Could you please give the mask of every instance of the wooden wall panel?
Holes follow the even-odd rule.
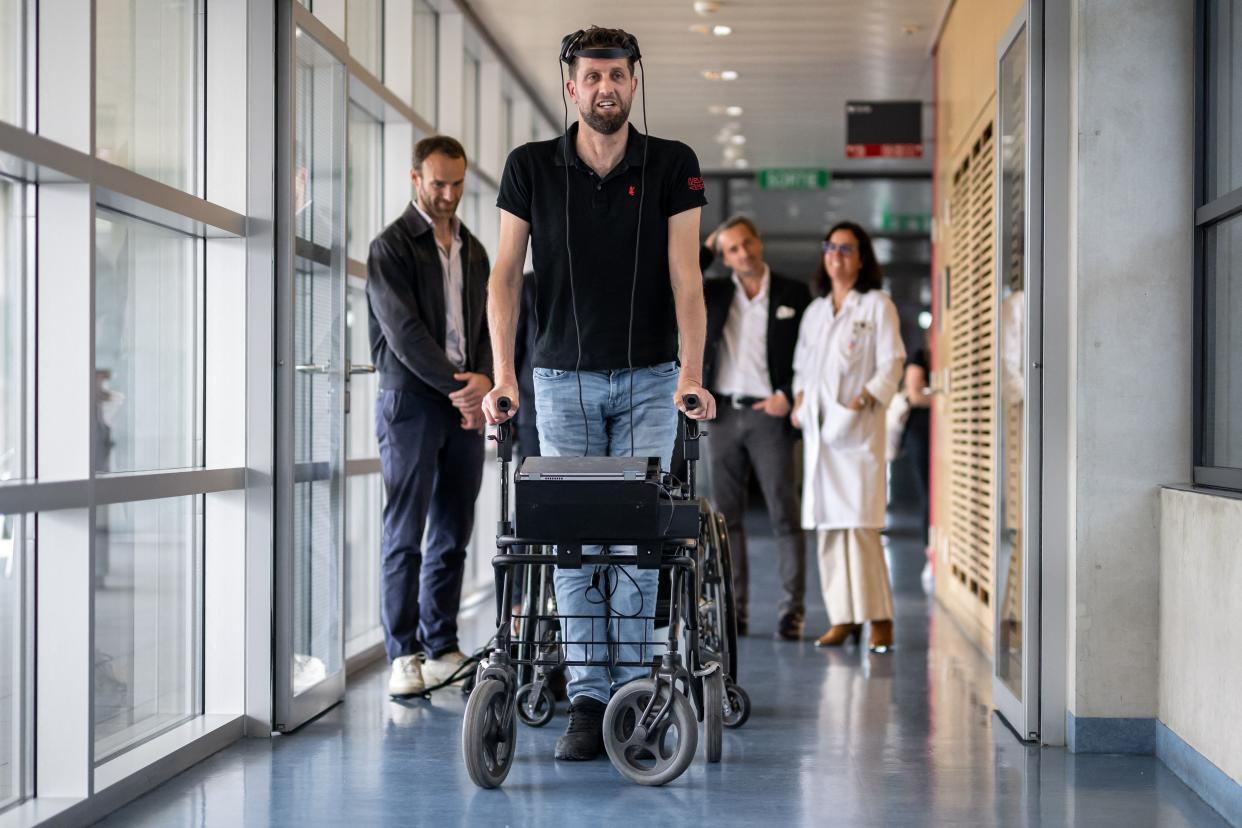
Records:
[[[993,133],[997,44],[1021,7],[1024,0],[956,0],[936,47],[935,271],[937,324],[934,329],[933,370],[936,385],[945,391],[934,400],[933,518],[937,597],[985,652],[991,655],[995,596],[991,594],[996,550],[995,500],[998,482],[996,402],[998,376],[996,358],[995,147]]]

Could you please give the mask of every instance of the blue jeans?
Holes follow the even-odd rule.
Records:
[[[679,377],[675,362],[627,370],[573,372],[539,368],[533,370],[540,446],[544,456],[582,456],[588,453],[593,456],[628,456],[630,452],[630,381],[633,377],[633,441],[635,457],[659,456],[662,469],[668,469],[677,428],[677,412],[671,400]],[[586,617],[561,620],[569,660],[608,659],[608,644],[574,645],[572,641],[655,641],[652,620],[627,620],[621,616],[654,616],[659,572],[631,567],[588,567],[556,570],[554,580],[559,615]],[[569,699],[586,696],[606,704],[613,692],[625,683],[649,675],[647,667],[570,667]],[[614,647],[617,660],[650,662],[657,649],[634,645]],[[605,620],[603,594],[609,593],[613,619]],[[599,554],[601,547],[583,547],[583,554]],[[581,406],[579,399],[579,377],[581,381]],[[586,409],[585,430],[582,406]]]

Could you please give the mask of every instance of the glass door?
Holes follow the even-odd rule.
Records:
[[[314,38],[300,6],[284,3],[281,42],[291,59],[280,61],[291,75],[281,85],[288,101],[280,109],[282,162],[280,173],[288,183],[286,203],[279,205],[284,225],[278,229],[277,501],[276,562],[275,729],[294,729],[343,698],[345,682],[343,589],[345,421],[347,364],[345,354],[345,224],[346,76],[343,60]]]
[[[1022,740],[1039,740],[1040,475],[1041,377],[1038,372],[1041,359],[1041,162],[1042,38],[1039,25],[1043,7],[1035,0],[1029,0],[999,45],[997,80],[998,132],[996,211],[998,392],[997,397],[997,495],[993,520],[997,537],[994,573],[994,704],[1004,719]]]

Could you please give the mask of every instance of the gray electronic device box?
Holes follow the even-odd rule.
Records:
[[[516,477],[518,481],[608,482],[613,481],[657,481],[659,477],[659,458],[649,457],[549,457],[531,456],[523,461]]]

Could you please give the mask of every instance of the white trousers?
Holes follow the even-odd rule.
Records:
[[[872,527],[834,530],[818,530],[818,565],[824,601],[831,624],[860,624],[869,620],[887,620],[893,618],[893,604],[888,570],[881,541],[880,530]]]

